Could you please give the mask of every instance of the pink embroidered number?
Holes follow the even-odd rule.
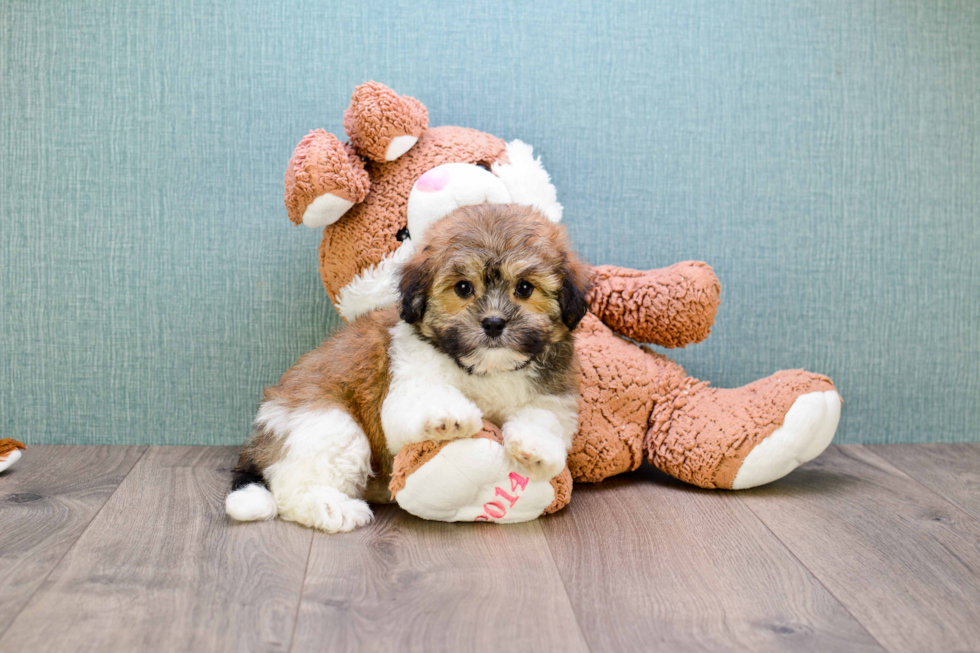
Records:
[[[511,483],[511,490],[515,491],[518,486],[523,490],[525,489],[529,479],[527,477],[523,477],[513,472],[511,472],[509,476]]]
[[[483,505],[484,514],[478,515],[474,521],[490,521],[500,519],[506,516],[508,507],[512,509],[520,497],[518,490],[522,491],[526,488],[529,478],[521,476],[512,471],[509,475],[511,494],[499,486],[495,487],[495,496],[501,497],[510,504],[506,507],[502,501],[490,501]]]

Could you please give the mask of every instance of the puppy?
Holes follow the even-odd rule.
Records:
[[[249,441],[243,446],[226,512],[237,520],[282,518],[330,532],[348,531],[371,521],[369,503],[390,500],[387,489],[393,458],[406,443],[471,437],[481,430],[484,418],[501,426],[506,449],[533,479],[548,479],[561,472],[578,423],[577,363],[571,333],[587,311],[587,268],[571,250],[564,229],[526,206],[488,204],[464,207],[430,228],[400,272],[400,306],[363,316],[299,360],[276,385],[266,390]]]

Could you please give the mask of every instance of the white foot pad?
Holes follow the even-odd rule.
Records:
[[[407,135],[393,137],[386,149],[385,157],[386,161],[392,161],[397,159],[403,155],[417,143],[419,137]]]
[[[785,476],[801,464],[812,460],[825,450],[832,440],[837,428],[840,416],[841,402],[839,394],[835,391],[805,393],[797,398],[786,414],[783,424],[751,451],[740,466],[732,485],[732,489],[745,489],[769,483]]]
[[[346,199],[327,193],[318,197],[306,208],[302,220],[304,225],[311,228],[318,228],[325,227],[334,223],[338,220],[352,207],[354,203]]]
[[[0,472],[4,471],[10,467],[22,457],[21,450],[15,449],[4,458],[0,459]]]
[[[486,438],[473,438],[453,442],[443,447],[437,455],[408,476],[404,487],[396,496],[396,502],[406,511],[424,519],[450,522],[457,521],[490,521],[500,523],[514,523],[536,519],[556,498],[550,481],[533,481],[507,455],[502,445]]]

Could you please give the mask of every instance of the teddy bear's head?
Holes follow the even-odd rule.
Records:
[[[342,318],[349,321],[364,313],[393,303],[397,298],[395,275],[401,261],[405,260],[428,227],[461,206],[485,203],[517,203],[534,207],[553,221],[561,220],[562,209],[549,176],[529,145],[517,140],[507,143],[492,135],[466,128],[447,126],[428,129],[428,112],[415,98],[398,95],[382,84],[369,82],[356,88],[344,117],[344,128],[351,141],[341,144],[336,137],[320,129],[309,133],[298,145],[288,165],[285,180],[285,203],[291,222],[325,230],[320,248],[320,275],[329,295]]]

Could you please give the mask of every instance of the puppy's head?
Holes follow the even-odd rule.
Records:
[[[418,333],[472,374],[516,370],[529,365],[554,345],[570,343],[571,332],[587,312],[588,268],[570,248],[565,230],[530,208],[517,205],[483,204],[461,208],[431,227],[411,259],[402,267],[400,283],[402,320],[415,326]]]

